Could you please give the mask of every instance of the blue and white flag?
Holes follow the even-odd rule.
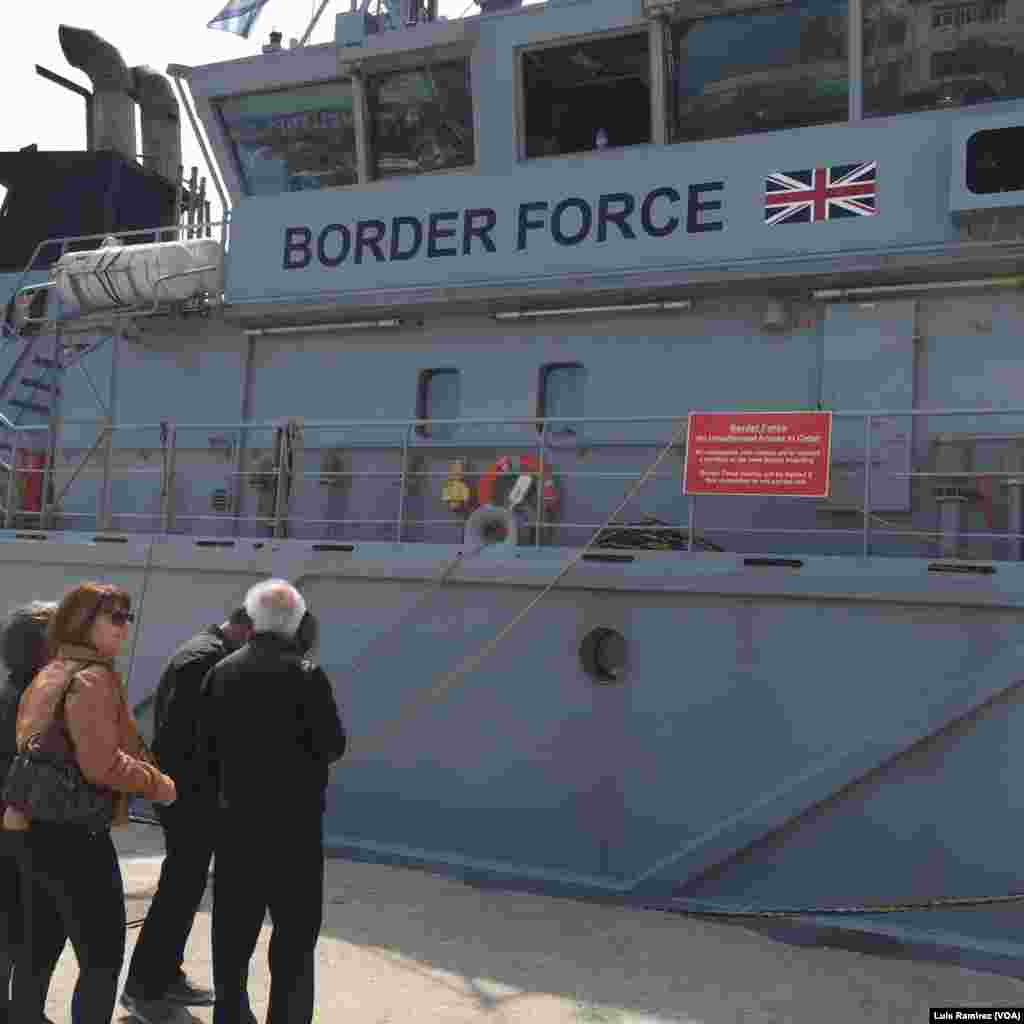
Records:
[[[237,34],[244,38],[248,38],[250,32],[267,0],[229,0],[221,12],[207,24],[207,28],[226,30]]]

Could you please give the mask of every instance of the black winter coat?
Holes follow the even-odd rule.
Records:
[[[32,680],[30,676],[24,676],[11,672],[0,684],[0,792],[11,764],[17,753],[16,732],[16,719],[21,696]],[[5,805],[0,798],[0,812]]]
[[[178,793],[178,801],[208,798],[212,801],[216,792],[209,792],[204,765],[196,763],[194,746],[201,700],[202,684],[210,670],[231,651],[219,626],[214,625],[203,630],[178,649],[171,658],[160,678],[155,700],[153,751],[162,771],[174,779]]]
[[[346,736],[329,681],[321,668],[302,658],[295,643],[274,633],[256,633],[251,642],[219,663],[205,679],[196,746],[223,808],[276,817],[323,813],[330,764],[342,757],[346,746]]]

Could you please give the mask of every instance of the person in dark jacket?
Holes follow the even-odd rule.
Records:
[[[50,979],[63,943],[58,916],[52,906],[49,913],[39,914],[40,922],[56,923],[52,942],[47,944],[57,952],[47,970],[34,981],[26,971],[15,968],[25,938],[21,872],[18,863],[26,854],[21,833],[0,831],[0,1024],[12,1022],[11,1005],[31,1006],[33,1018],[44,1020],[43,1009]],[[9,674],[0,684],[0,791],[17,751],[16,738],[16,722],[18,706],[23,692],[46,662],[46,630],[58,604],[54,602],[35,601],[13,611],[4,625],[0,642],[0,659]],[[47,900],[45,889],[34,893],[33,906],[40,908]],[[0,799],[0,817],[5,806]]]
[[[186,944],[206,887],[214,845],[215,794],[205,787],[205,772],[195,770],[194,750],[201,686],[209,670],[224,657],[243,646],[251,637],[250,623],[244,608],[238,608],[224,623],[205,628],[176,651],[162,673],[155,696],[153,751],[162,770],[174,778],[179,791],[176,804],[156,809],[165,834],[166,851],[157,888],[134,951],[120,1003],[146,1024],[153,1024],[174,1017],[174,1005],[212,1005],[215,993],[192,984],[182,970]],[[251,1011],[243,1020],[252,1020]]]
[[[213,953],[216,994],[214,1024],[237,1024],[244,1019],[248,967],[268,908],[272,919],[269,959],[271,982],[267,1024],[309,1024],[313,1017],[315,949],[322,920],[323,882],[323,817],[330,764],[343,756],[346,738],[330,683],[322,669],[301,655],[315,629],[299,591],[284,581],[270,580],[250,589],[244,604],[255,629],[251,642],[213,667],[204,684],[197,745],[219,798],[213,916]]]

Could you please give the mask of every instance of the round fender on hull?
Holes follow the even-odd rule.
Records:
[[[467,520],[464,535],[464,545],[476,548],[482,548],[498,545],[512,547],[517,546],[519,524],[515,514],[508,509],[492,505],[483,505],[474,511]]]

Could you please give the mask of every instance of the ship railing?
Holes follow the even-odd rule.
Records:
[[[53,266],[69,251],[95,250],[106,238],[115,237],[125,245],[153,242],[186,241],[204,237],[212,238],[214,230],[218,231],[223,265],[229,239],[230,215],[220,221],[152,227],[131,230],[49,238],[37,243],[27,264],[19,277],[12,294],[16,296],[27,290],[53,285],[52,281],[26,284],[28,277],[38,271],[37,264],[43,254],[56,250],[57,258],[53,260]],[[152,305],[120,306],[74,318],[75,325],[86,329],[98,323],[108,323],[111,319],[153,316],[161,310],[162,305],[158,294]],[[156,280],[155,288],[164,287],[172,280],[206,272],[216,268],[210,267],[199,267],[178,274],[166,275]],[[27,318],[21,322],[23,326],[53,325],[58,321],[48,316],[40,318]],[[216,303],[221,302],[223,295],[210,297]]]
[[[474,495],[499,455],[532,455],[556,483],[557,505],[547,506],[543,489],[534,485],[519,510],[521,542],[539,546],[578,546],[585,543],[686,420],[682,416],[503,418],[436,420],[285,420],[208,423],[121,423],[71,419],[40,427],[20,427],[8,464],[3,526],[235,537],[255,536],[303,539],[462,542],[466,509],[451,511],[441,499],[442,485],[461,476]],[[682,492],[685,440],[674,441],[670,461],[657,471],[614,525],[618,539],[603,546],[631,547],[623,538],[635,532],[638,547],[850,555],[899,554],[957,559],[1024,560],[1024,429],[1013,429],[1024,408],[933,408],[905,410],[833,410],[832,492],[829,498],[692,496]],[[19,444],[38,452],[48,431],[47,451],[62,454],[60,464],[19,465]],[[979,418],[996,417],[1002,428],[985,434],[969,428]],[[880,436],[880,425],[905,424],[895,446]],[[42,488],[22,486],[33,474],[44,474]],[[930,417],[944,423],[943,433],[927,429]],[[22,495],[31,489],[36,507],[27,507]],[[154,481],[147,493],[140,481],[148,475]]]

